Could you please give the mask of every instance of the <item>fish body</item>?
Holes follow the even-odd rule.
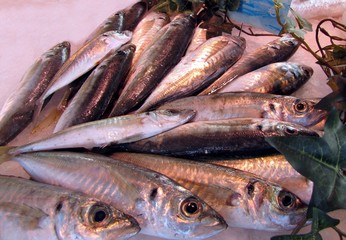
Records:
[[[246,44],[244,37],[230,36],[220,36],[211,38],[199,46],[196,50],[185,55],[177,65],[164,77],[138,110],[136,112],[142,112],[155,107],[169,101],[194,94],[208,85],[214,80],[221,75],[241,57],[245,49]]]
[[[277,154],[273,154],[275,155],[270,155],[258,157],[246,158],[241,157],[234,159],[212,160],[208,160],[208,162],[215,164],[233,168],[239,169],[243,171],[252,173],[260,177],[269,181],[277,184],[289,190],[295,194],[303,201],[308,204],[310,201],[312,194],[313,186],[313,182],[309,180],[305,177],[298,173],[290,164],[283,155]]]
[[[317,102],[315,100],[301,99],[291,96],[286,96],[271,94],[244,92],[229,92],[227,93],[222,93],[200,96],[185,97],[162,105],[157,109],[183,109],[187,107],[196,111],[196,114],[192,121],[199,121],[234,118],[265,118],[272,119],[294,123],[307,127],[315,125],[326,117],[326,111],[313,108]]]
[[[307,205],[302,202],[297,196],[285,189],[277,185],[264,180],[250,173],[243,172],[243,171],[207,163],[150,154],[120,153],[112,154],[112,158],[131,163],[162,173],[173,179],[186,188],[190,190],[203,199],[211,206],[222,215],[230,227],[234,227],[272,231],[292,230],[305,220],[307,209]]]
[[[314,131],[296,124],[269,119],[257,118],[237,118],[233,119],[208,121],[200,121],[187,123],[171,130],[162,133],[149,138],[144,139],[134,142],[115,146],[115,149],[119,148],[128,151],[152,153],[181,156],[218,155],[233,155],[240,152],[256,152],[260,151],[273,150],[270,144],[265,141],[265,137],[282,136],[295,136],[299,135],[306,136],[318,136],[318,134]]]
[[[107,57],[96,67],[83,84],[66,109],[60,118],[54,130],[56,132],[69,127],[83,123],[98,120],[106,110],[110,102],[113,95],[117,90],[119,85],[124,79],[130,67],[132,58],[135,51],[135,46],[131,44],[122,47],[118,50],[113,52]]]
[[[268,93],[284,95],[289,95],[294,92],[303,85],[309,80],[313,73],[313,69],[310,67],[304,64],[295,63],[291,62],[279,62],[270,64],[248,73],[237,78],[228,84],[218,92],[229,92],[242,91],[253,92]]]
[[[18,232],[23,234],[18,239],[100,239],[127,239],[138,233],[140,229],[135,219],[111,206],[100,201],[82,194],[55,186],[39,183],[25,179],[10,177],[0,176],[0,215],[7,217],[1,218],[0,223],[1,230],[0,233],[1,239],[17,239],[13,238]]]
[[[21,80],[19,89],[10,96],[6,101],[0,113],[0,145],[6,144],[14,138],[32,121],[36,102],[44,92],[55,75],[68,58],[70,53],[70,42],[63,42],[56,45],[40,56],[36,61],[28,70]]]
[[[163,27],[157,34],[157,38],[141,56],[134,70],[130,72],[130,75],[127,81],[129,82],[124,88],[113,108],[110,114],[110,117],[126,114],[134,108],[145,99],[168,72],[181,58],[185,51],[194,31],[196,20],[193,16],[180,14],[168,24]]]
[[[132,32],[134,28],[138,23],[146,12],[147,11],[147,7],[145,2],[139,2],[127,8],[121,10],[114,13],[102,22],[87,38],[86,43],[99,36],[109,31],[118,31],[118,32],[127,30]]]
[[[208,37],[207,38],[208,29],[204,28],[201,28],[200,26],[198,27],[197,27],[192,38],[190,43],[186,51],[186,54],[195,50],[206,41],[207,41]]]
[[[238,77],[243,75],[254,70],[274,62],[278,62],[287,61],[297,50],[300,44],[297,40],[290,35],[285,35],[282,37],[274,40],[268,43],[257,49],[253,52],[248,54],[243,57],[231,68],[227,71],[219,78],[212,84],[200,93],[199,95],[208,95],[217,92],[224,87],[229,83]]]
[[[31,177],[37,181],[58,185],[88,194],[116,207],[136,218],[140,225],[143,234],[172,239],[203,239],[214,235],[227,228],[227,226],[222,217],[192,193],[165,176],[153,171],[100,155],[93,154],[66,152],[36,152],[16,156],[13,160],[17,161],[28,172]]]
[[[43,105],[43,101],[49,96],[58,90],[66,86],[90,70],[94,67],[112,50],[117,49],[127,42],[131,40],[132,32],[128,31],[121,32],[113,31],[109,31],[93,39],[78,50],[66,61],[56,74],[53,79],[50,85],[41,98],[40,107]]]
[[[25,152],[40,151],[44,150],[70,148],[85,148],[104,147],[112,143],[121,143],[135,141],[152,136],[180,125],[188,121],[195,113],[191,110],[176,111],[165,110],[161,111],[154,111],[141,114],[127,115],[84,123],[65,129],[40,140],[20,146],[8,149],[8,154],[13,155]]]
[[[152,11],[147,14],[138,24],[133,33],[132,41],[130,42],[136,46],[136,51],[132,63],[135,67],[139,58],[146,49],[148,49],[152,42],[156,40],[157,34],[161,28],[170,22],[169,16],[165,13],[163,13]]]

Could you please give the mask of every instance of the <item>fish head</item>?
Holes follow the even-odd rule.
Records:
[[[274,125],[275,127],[274,132],[278,134],[280,136],[312,136],[316,137],[320,136],[318,132],[312,129],[301,126],[301,125],[288,122],[279,121]]]
[[[279,40],[280,44],[284,46],[293,47],[298,47],[300,44],[301,43],[290,34],[284,34]]]
[[[63,61],[66,61],[70,54],[71,45],[68,41],[64,41],[62,42],[55,45],[55,46],[45,53],[44,52],[43,58],[44,58],[48,59],[56,56],[59,55]]]
[[[106,240],[115,239],[126,239],[137,234],[140,230],[139,224],[135,219],[128,215],[127,215],[113,207],[104,203],[92,199],[72,198],[65,198],[58,202],[55,211],[56,221],[56,232],[60,239],[108,239]]]
[[[177,239],[202,239],[207,238],[216,234],[226,229],[228,226],[223,217],[208,205],[202,200],[188,191],[183,190],[180,195],[176,195],[171,198],[169,212],[170,210],[170,216],[174,218],[171,222],[170,227],[172,230],[172,238]]]
[[[123,31],[119,31],[114,30],[106,32],[99,36],[103,41],[112,43],[112,42],[116,44],[120,42],[124,43],[123,44],[131,40],[133,34],[132,32],[127,30]]]
[[[303,126],[308,127],[315,125],[324,119],[327,115],[327,111],[315,108],[317,101],[313,100],[301,99],[287,96],[285,101],[283,113],[285,115],[283,120],[285,121],[294,123],[299,124]]]
[[[310,79],[310,78],[313,74],[314,73],[313,68],[310,67],[310,66],[303,64],[299,64],[299,72],[304,79]]]
[[[287,75],[291,76],[296,80],[300,80],[300,82],[304,82],[305,83],[313,74],[313,68],[312,68],[309,66],[304,64],[291,62],[280,62],[275,64],[280,68],[280,70]]]
[[[170,239],[203,239],[214,235],[226,229],[227,225],[223,218],[214,210],[202,200],[189,191],[170,179],[160,174],[156,176],[165,184],[165,186],[152,189],[150,196],[147,202],[150,201],[152,206],[150,211],[151,217],[155,222],[155,226],[153,226],[149,229],[141,228],[144,234],[157,236]]]
[[[248,200],[248,206],[250,211],[254,217],[253,222],[254,226],[258,225],[257,229],[271,231],[291,230],[295,228],[306,220],[306,217],[308,206],[304,203],[294,194],[276,185],[257,179],[249,182],[246,188],[246,193]]]

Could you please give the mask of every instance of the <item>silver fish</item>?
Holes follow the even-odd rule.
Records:
[[[6,101],[0,113],[0,145],[6,144],[18,135],[32,120],[36,102],[47,88],[54,76],[68,58],[70,53],[70,42],[63,42],[56,45],[41,55],[25,74],[21,80],[19,89],[10,96]]]
[[[159,107],[158,109],[183,109],[187,107],[196,111],[196,114],[192,121],[198,121],[222,119],[235,118],[265,118],[272,119],[294,123],[307,127],[315,125],[326,117],[327,113],[326,111],[315,109],[314,106],[317,102],[313,100],[301,99],[291,96],[286,96],[270,94],[241,92],[232,92],[228,93],[222,93],[200,96],[185,97],[165,104]]]
[[[14,238],[18,232],[22,233],[19,239],[98,239],[127,239],[138,233],[140,229],[135,219],[111,206],[100,201],[82,194],[55,186],[39,183],[25,179],[10,177],[0,176],[0,215],[7,217],[5,218],[0,218],[0,239],[18,239]]]
[[[282,37],[274,40],[264,45],[253,52],[247,55],[242,58],[231,68],[223,74],[223,75],[207,88],[198,95],[206,95],[218,92],[218,91],[236,78],[254,70],[269,64],[276,62],[286,61],[296,52],[300,45],[298,41],[290,35],[288,33]]]
[[[149,138],[143,139],[135,142],[118,145],[114,145],[115,149],[119,149],[128,151],[152,153],[180,156],[221,155],[233,155],[240,152],[245,153],[249,151],[256,152],[273,150],[270,144],[265,141],[265,137],[282,136],[295,136],[299,135],[306,136],[320,136],[314,131],[296,124],[269,119],[257,118],[237,118],[233,119],[204,121],[191,122]]]
[[[235,159],[215,160],[208,160],[208,162],[215,164],[233,168],[239,169],[243,171],[252,173],[260,177],[269,181],[277,184],[287,189],[295,194],[303,201],[308,204],[311,198],[313,187],[313,182],[309,180],[305,177],[298,173],[290,164],[283,155],[276,154],[274,155],[270,155],[258,157],[254,157],[250,158],[239,157]]]
[[[272,231],[292,230],[305,220],[307,211],[307,205],[302,202],[297,196],[285,189],[277,185],[264,180],[252,174],[243,171],[201,162],[163,156],[129,153],[115,153],[112,158],[135,164],[164,174],[173,179],[186,188],[190,190],[203,199],[212,207],[222,215],[230,227],[236,227]]]
[[[304,64],[295,63],[291,62],[279,62],[270,64],[248,73],[237,78],[218,91],[221,92],[229,92],[242,91],[253,92],[268,93],[284,95],[289,95],[295,91],[309,80],[313,73],[313,69],[310,67]]]
[[[130,68],[132,58],[135,51],[135,46],[131,44],[128,44],[109,54],[93,71],[85,81],[79,90],[61,116],[54,130],[54,132],[62,131],[61,130],[75,125],[100,119],[106,110],[114,94],[118,89],[118,87],[123,81]]]
[[[151,44],[149,48],[143,53],[138,61],[135,70],[131,71],[128,82],[120,95],[111,112],[110,117],[121,115],[128,113],[147,97],[150,93],[168,72],[172,67],[176,65],[184,53],[195,29],[196,20],[193,16],[182,14],[180,14],[168,24],[161,29],[157,34],[157,38],[155,42]]]
[[[132,32],[128,31],[121,32],[113,31],[109,31],[93,39],[78,50],[66,61],[56,74],[53,79],[50,85],[47,89],[43,94],[38,105],[38,112],[40,111],[45,99],[58,90],[66,86],[90,70],[98,64],[110,51],[118,48],[124,44],[131,40]]]
[[[135,141],[155,135],[168,130],[177,126],[183,124],[193,117],[195,111],[189,110],[176,111],[164,110],[162,111],[155,111],[139,114],[127,115],[90,122],[74,126],[63,130],[40,140],[16,147],[12,147],[6,146],[1,148],[3,155],[0,156],[6,161],[6,154],[14,155],[25,152],[39,151],[44,150],[68,148],[76,148],[80,147],[90,149],[96,147],[104,147],[112,143],[122,143]]]
[[[222,74],[240,58],[245,49],[246,43],[244,38],[235,36],[228,35],[211,38],[198,47],[195,51],[191,52],[183,57],[179,63],[164,77],[148,97],[140,108],[135,112],[142,112],[153,108],[166,102],[174,100],[183,97],[192,95],[205,87]]]
[[[135,67],[139,59],[139,58],[146,49],[148,49],[151,43],[155,41],[157,36],[156,33],[158,33],[160,29],[170,22],[169,16],[165,13],[163,13],[152,11],[147,14],[139,23],[133,33],[132,41],[130,42],[136,46],[136,51],[132,63]]]
[[[143,234],[171,239],[203,239],[214,235],[226,229],[227,225],[221,216],[196,196],[167,177],[158,173],[101,155],[69,152],[38,152],[18,155],[13,158],[27,171],[32,178],[38,181],[61,186],[88,194],[116,207],[134,217],[139,223]]]
[[[102,22],[87,38],[86,42],[88,42],[102,34],[109,31],[123,31],[127,30],[132,31],[141,19],[147,10],[147,4],[142,1],[134,4],[127,8],[121,10],[114,13]]]

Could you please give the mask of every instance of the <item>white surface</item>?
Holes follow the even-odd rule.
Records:
[[[5,100],[18,86],[20,80],[24,73],[35,60],[38,57],[45,51],[57,43],[66,40],[71,42],[73,53],[85,39],[101,22],[115,11],[131,5],[136,0],[124,1],[105,0],[101,1],[81,0],[18,0],[10,1],[0,0],[0,72],[1,89],[0,92],[0,106],[1,108]],[[324,74],[316,64],[314,59],[305,50],[301,49],[298,52],[291,60],[308,64],[315,69],[315,73],[313,77],[296,95],[310,97],[322,97],[328,93],[329,89],[326,84],[326,78]],[[236,229],[230,229],[212,238],[217,240],[234,239],[240,240],[261,239],[266,239],[275,234],[271,233],[250,230]],[[247,37],[247,51],[250,51],[269,41],[270,37],[263,37],[257,38],[251,37]],[[312,9],[314,10],[313,18],[322,9],[316,10],[313,6],[321,0],[315,0],[312,5],[311,2],[296,0],[294,4],[301,2],[300,6],[307,6],[301,10]],[[7,173],[18,172],[15,165],[8,163],[0,166],[0,173],[7,172]],[[342,225],[342,229],[346,232],[346,219],[345,212],[337,214],[343,220]],[[18,144],[20,142],[32,140],[21,136],[12,143]],[[342,10],[338,7],[336,11],[327,12],[332,15],[345,11],[345,6]],[[311,33],[307,35],[308,42],[313,42],[314,35]],[[338,239],[336,235],[332,234],[324,239]],[[141,235],[134,239],[154,239],[151,237],[145,237]],[[341,6],[345,4],[345,0],[340,0],[338,6]],[[305,13],[313,13],[309,10]],[[312,23],[316,26],[316,21]],[[313,49],[317,49],[314,44]]]

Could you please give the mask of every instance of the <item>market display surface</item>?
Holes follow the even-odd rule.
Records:
[[[6,57],[1,59],[2,87],[0,98],[0,174],[30,178],[30,180],[1,176],[0,203],[0,239],[31,238],[48,239],[188,239],[268,239],[273,236],[286,235],[301,227],[308,239],[324,228],[329,228],[321,233],[324,239],[339,239],[346,228],[345,199],[344,193],[346,164],[344,159],[345,127],[341,122],[344,118],[336,113],[343,105],[334,105],[335,99],[344,101],[342,79],[336,78],[334,88],[327,85],[327,77],[312,55],[304,49],[296,37],[289,34],[275,36],[254,28],[265,36],[248,36],[234,27],[231,34],[228,25],[220,25],[218,15],[212,15],[208,4],[198,12],[159,12],[155,1],[101,2],[29,1],[24,3],[3,3],[0,15],[3,35],[0,44]],[[298,164],[290,159],[306,156],[304,145],[293,139],[299,139],[309,145],[306,150],[313,157],[321,155],[328,167],[335,163],[341,174],[315,164],[316,171],[321,171],[321,182],[316,175],[309,175],[309,163]],[[312,11],[307,14],[314,27],[322,18]],[[306,34],[305,39],[312,48],[316,47],[314,36]],[[334,11],[331,18],[346,22],[340,11]],[[292,5],[306,11],[306,2],[293,1]],[[325,211],[339,210],[329,213],[341,222],[325,217]],[[334,73],[344,65],[340,64],[331,62]],[[341,32],[333,28],[328,30],[332,36]],[[346,29],[342,29],[340,39],[344,42]],[[323,183],[328,183],[329,187],[323,192]],[[6,229],[17,229],[11,232],[3,234]],[[322,39],[322,44],[329,45],[328,40]],[[303,148],[303,154],[294,153]],[[309,202],[314,204],[314,208],[309,208]],[[318,216],[323,222],[315,222]],[[330,228],[336,226],[339,233]],[[286,155],[280,154],[273,146]]]

